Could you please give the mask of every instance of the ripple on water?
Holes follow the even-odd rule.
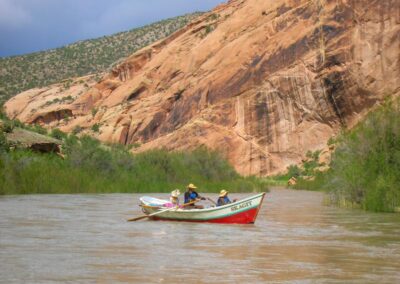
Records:
[[[263,283],[269,281],[276,283],[342,282],[351,283],[400,282],[400,214],[377,214],[322,206],[322,193],[274,189],[267,197],[255,225],[225,225],[143,221],[131,223],[124,221],[129,217],[142,214],[137,204],[139,195],[118,194],[102,195],[35,195],[4,197],[0,198],[0,274],[4,283],[21,282],[117,282],[166,283],[185,281],[189,283],[240,282]],[[244,197],[244,194],[230,194],[234,197]],[[155,196],[166,197],[162,193]]]

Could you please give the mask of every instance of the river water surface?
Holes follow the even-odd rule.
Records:
[[[293,283],[400,283],[400,214],[380,214],[322,206],[322,193],[276,189],[268,193],[255,225],[228,225],[146,221],[126,222],[126,219],[141,214],[137,204],[139,195],[118,194],[100,195],[33,195],[0,197],[0,283],[51,283],[55,282],[106,283],[130,282],[137,283]],[[249,196],[231,194],[231,198]],[[157,197],[166,197],[162,194],[152,194]]]

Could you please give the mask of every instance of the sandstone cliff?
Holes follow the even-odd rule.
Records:
[[[29,90],[8,101],[5,106],[9,116],[30,123],[39,123],[49,127],[58,127],[65,131],[71,131],[78,126],[102,140],[130,144],[141,144],[137,151],[160,147],[171,149],[189,149],[202,145],[222,151],[241,174],[269,175],[284,171],[288,165],[300,162],[307,151],[323,148],[329,138],[341,128],[351,126],[373,106],[387,97],[400,94],[400,1],[346,0],[232,0],[201,17],[173,35],[134,54],[97,82],[76,79],[70,86],[55,85],[41,89]],[[55,97],[68,99],[53,103]]]

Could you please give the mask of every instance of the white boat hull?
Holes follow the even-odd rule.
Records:
[[[266,193],[261,193],[224,206],[201,209],[189,209],[175,208],[150,217],[155,220],[198,222],[225,223],[247,224],[255,222],[263,200]],[[152,214],[167,208],[161,205],[169,202],[158,199],[155,199],[150,197],[143,197],[141,200],[143,211],[147,214]],[[154,206],[154,201],[158,205]]]

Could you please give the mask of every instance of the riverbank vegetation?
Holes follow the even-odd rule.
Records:
[[[389,102],[368,115],[366,119],[354,128],[338,136],[336,143],[337,147],[332,157],[330,169],[327,173],[318,173],[313,181],[302,181],[296,184],[296,188],[326,190],[329,194],[329,202],[340,206],[361,208],[369,211],[382,212],[389,212],[398,211],[400,206],[400,108],[398,102]]]
[[[306,158],[300,166],[296,165],[292,165],[288,167],[286,172],[284,173],[269,177],[264,179],[267,184],[271,186],[287,187],[288,186],[295,189],[320,190],[320,185],[318,182],[323,175],[323,172],[327,170],[327,166],[324,162],[320,162],[320,157],[321,151],[308,151],[306,154]]]
[[[165,150],[154,150],[137,154],[130,153],[127,147],[120,145],[105,145],[87,135],[80,138],[74,135],[68,135],[58,130],[53,130],[50,134],[54,137],[63,140],[63,159],[55,153],[39,153],[24,149],[10,149],[4,133],[0,131],[0,194],[62,193],[98,193],[119,192],[123,193],[134,192],[169,192],[177,187],[183,190],[188,183],[193,183],[198,186],[200,192],[218,192],[222,189],[238,192],[267,191],[266,184],[259,179],[253,177],[245,178],[240,176],[233,168],[219,153],[203,148],[188,152],[169,152]]]
[[[390,212],[396,210],[400,205],[400,110],[398,102],[394,103],[387,103],[378,110],[370,114],[366,120],[351,131],[343,135],[338,142],[338,147],[334,154],[331,166],[331,172],[326,178],[326,185],[331,194],[331,201],[337,204],[347,204],[358,205],[367,210]]]

